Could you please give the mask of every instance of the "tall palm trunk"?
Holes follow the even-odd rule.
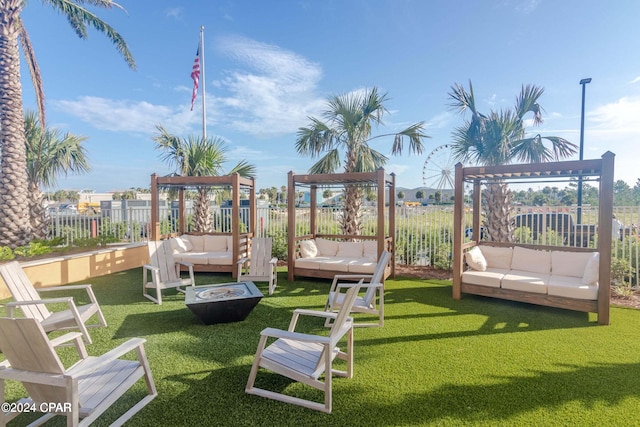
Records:
[[[24,118],[20,77],[20,60],[18,46],[18,26],[14,20],[18,18],[21,1],[15,1],[13,12],[10,5],[5,5],[0,12],[0,66],[3,70],[0,82],[0,145],[1,149],[0,170],[0,246],[8,246],[12,248],[27,244],[31,237],[28,204],[27,171],[24,126]]]
[[[198,188],[197,196],[194,202],[194,230],[198,232],[212,232],[212,227],[211,212],[209,200],[209,192],[207,188]]]
[[[341,221],[341,227],[343,235],[360,235],[361,229],[361,217],[362,215],[360,210],[362,202],[363,192],[362,186],[354,185],[345,185],[345,197],[343,215]]]
[[[45,195],[40,189],[38,184],[30,181],[29,186],[29,212],[30,224],[32,232],[32,237],[35,239],[40,239],[44,240],[48,238],[49,234],[49,222],[46,213],[46,209],[44,205]]]
[[[511,214],[513,209],[511,204],[512,194],[506,183],[496,183],[494,184],[489,184],[485,192],[486,213],[484,225],[487,231],[487,235],[489,240],[497,242],[514,242],[512,219],[511,221]]]

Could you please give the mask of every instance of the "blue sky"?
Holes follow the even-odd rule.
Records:
[[[257,165],[257,188],[286,185],[287,172],[306,173],[315,160],[298,156],[295,150],[296,131],[309,123],[308,116],[320,116],[328,96],[374,87],[389,95],[385,125],[374,132],[390,133],[424,120],[428,136],[423,154],[391,157],[385,169],[396,174],[398,186],[412,188],[423,186],[422,170],[429,152],[451,141],[451,132],[464,118],[448,107],[450,86],[472,80],[480,111],[512,107],[522,84],[535,84],[546,88],[542,100],[545,123],[529,133],[560,136],[578,144],[582,93],[579,80],[591,76],[592,82],[586,86],[584,158],[598,158],[609,149],[616,154],[616,177],[633,186],[640,177],[638,140],[640,136],[640,61],[637,47],[640,40],[640,1],[630,0],[607,2],[591,0],[322,0],[222,1],[206,0],[120,0],[127,13],[117,10],[96,12],[126,39],[137,63],[137,71],[130,70],[107,38],[91,29],[87,41],[79,40],[64,18],[38,1],[29,1],[22,15],[41,67],[47,100],[48,125],[86,137],[92,172],[60,179],[57,188],[106,192],[149,186],[151,173],[165,175],[174,171],[160,160],[152,139],[157,124],[182,137],[201,134],[200,92],[193,112],[190,108],[192,83],[189,77],[198,44],[200,25],[205,27],[204,45],[208,136],[222,136],[229,144],[227,171],[243,158]],[[22,69],[24,108],[36,108],[27,69]],[[370,145],[390,156],[391,138],[379,138]]]

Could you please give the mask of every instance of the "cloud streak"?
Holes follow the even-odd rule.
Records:
[[[308,116],[318,114],[324,102],[316,93],[318,84],[322,76],[322,70],[320,66],[295,53],[271,44],[262,43],[245,37],[231,36],[216,39],[216,49],[239,64],[243,68],[233,71],[228,71],[226,77],[217,83],[222,89],[227,91],[230,95],[219,97],[216,102],[226,106],[226,111],[221,111],[227,124],[238,131],[261,137],[275,136],[295,132]]]

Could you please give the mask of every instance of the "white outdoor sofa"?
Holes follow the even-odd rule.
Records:
[[[233,256],[233,239],[231,235],[211,235],[207,234],[199,235],[186,234],[170,238],[171,245],[173,249],[173,257],[175,261],[192,263],[194,271],[233,272],[236,268],[236,262]]]
[[[374,274],[378,259],[378,244],[376,240],[350,241],[341,241],[315,237],[317,238],[299,240],[294,263],[295,275],[300,276],[324,278],[332,278],[337,274],[349,273],[354,274]],[[384,278],[389,276],[391,270],[387,267]]]
[[[569,250],[540,250],[519,246],[493,246],[486,244],[479,244],[466,251],[464,257],[467,268],[462,272],[459,283],[461,293],[473,294],[581,311],[598,313],[598,299],[602,294],[599,290],[598,278],[599,270],[599,252],[575,249]]]

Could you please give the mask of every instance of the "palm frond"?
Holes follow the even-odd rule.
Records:
[[[339,151],[336,149],[332,149],[327,152],[324,156],[309,169],[309,173],[313,174],[328,173],[334,173],[340,168],[341,164]]]
[[[42,0],[65,16],[78,37],[82,39],[87,39],[88,35],[87,30],[87,25],[106,35],[108,39],[112,42],[125,61],[131,69],[136,69],[135,61],[123,37],[109,25],[87,9],[80,5],[87,3],[100,7],[108,9],[112,7],[123,9],[119,4],[111,1],[103,0],[91,0],[81,1],[77,0],[73,1],[69,0]]]

